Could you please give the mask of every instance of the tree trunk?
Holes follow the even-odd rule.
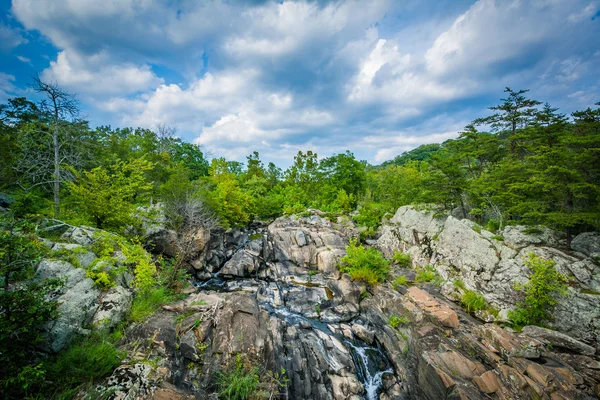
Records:
[[[53,187],[54,195],[54,218],[56,219],[60,218],[60,170],[59,165],[60,161],[59,156],[58,130],[58,121],[55,121],[54,133],[53,134],[54,156],[54,183]]]

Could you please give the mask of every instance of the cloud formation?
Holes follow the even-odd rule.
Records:
[[[250,152],[258,149],[265,158],[285,164],[298,149],[312,149],[324,156],[349,149],[372,162],[379,162],[420,144],[450,139],[469,121],[485,112],[485,107],[494,104],[505,86],[531,89],[531,95],[570,110],[589,106],[600,97],[598,76],[593,72],[600,70],[600,29],[597,18],[600,2],[584,0],[433,1],[429,2],[378,0],[224,2],[216,0],[196,2],[162,0],[154,2],[134,0],[99,2],[92,0],[41,2],[34,0],[13,0],[12,13],[25,29],[41,32],[58,50],[42,75],[81,95],[92,112],[97,111],[116,125],[136,125],[152,127],[161,122],[177,126],[185,139],[198,142],[214,154],[242,160]]]

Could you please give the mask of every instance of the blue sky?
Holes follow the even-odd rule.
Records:
[[[300,1],[84,0],[2,0],[0,26],[0,102],[15,96],[35,97],[27,87],[35,73],[77,95],[92,125],[155,127],[161,123],[176,127],[182,139],[197,142],[213,155],[242,160],[255,149],[265,159],[286,167],[298,150],[314,150],[324,157],[348,149],[375,165],[423,143],[440,142],[453,137],[473,119],[487,114],[486,106],[497,104],[504,88],[529,89],[531,97],[549,102],[566,113],[591,106],[600,99],[600,0],[520,0],[442,1],[438,0]]]

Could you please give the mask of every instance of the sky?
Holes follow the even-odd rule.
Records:
[[[36,100],[29,86],[35,74],[78,96],[85,116],[93,126],[156,128],[158,123],[175,127],[181,139],[199,144],[212,155],[242,161],[253,151],[258,151],[262,159],[286,167],[298,151],[312,150],[325,157],[347,150],[375,165],[422,144],[440,142],[454,137],[473,119],[490,114],[486,107],[500,103],[504,88],[529,89],[530,97],[552,104],[566,114],[592,106],[600,100],[600,0],[404,0],[291,1],[191,0],[0,0],[0,102],[20,95]]]

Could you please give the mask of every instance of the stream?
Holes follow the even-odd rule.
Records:
[[[376,343],[374,347],[356,338],[351,340],[334,333],[327,324],[316,319],[309,318],[299,313],[294,312],[285,306],[280,306],[276,307],[269,303],[259,303],[260,307],[267,311],[269,314],[285,321],[291,326],[297,326],[303,324],[308,324],[312,327],[338,339],[350,352],[356,371],[357,377],[363,386],[366,393],[365,398],[368,400],[377,400],[382,387],[384,374],[388,373],[393,374],[392,365],[379,343]],[[212,278],[204,282],[194,282],[194,285],[200,290],[211,290],[225,292],[231,291],[228,282],[216,273]]]

